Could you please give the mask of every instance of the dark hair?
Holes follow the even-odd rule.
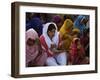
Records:
[[[50,24],[48,27],[47,33],[48,31],[52,31],[53,29],[57,29],[56,28],[54,24]]]

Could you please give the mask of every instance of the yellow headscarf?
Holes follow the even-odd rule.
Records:
[[[61,28],[59,32],[60,32],[61,36],[65,35],[63,34],[69,33],[69,30],[73,28],[73,23],[70,19],[66,19],[64,22],[64,23]]]

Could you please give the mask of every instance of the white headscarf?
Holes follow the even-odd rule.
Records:
[[[58,46],[59,38],[59,33],[57,31],[57,25],[55,23],[51,22],[44,24],[43,29],[43,35],[45,39],[46,43],[48,47],[49,48],[50,48],[52,43],[56,44],[56,46]],[[56,28],[54,37],[52,38],[52,42],[51,40],[47,33],[48,27],[50,24],[54,24],[55,28]]]

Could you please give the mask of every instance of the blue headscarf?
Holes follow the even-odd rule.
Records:
[[[75,21],[74,24],[75,27],[79,29],[82,34],[83,32],[86,27],[87,26],[83,23],[81,23],[82,19],[88,19],[88,16],[79,15]]]
[[[42,30],[43,26],[41,21],[40,18],[36,17],[32,18],[31,20],[27,21],[26,22],[26,30],[30,29],[31,28],[32,28],[37,32],[39,36],[42,34]]]

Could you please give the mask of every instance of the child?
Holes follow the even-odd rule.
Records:
[[[46,65],[50,66],[65,65],[66,65],[67,62],[65,61],[67,60],[66,57],[66,52],[59,50],[58,51],[60,41],[59,37],[59,33],[57,31],[57,27],[55,23],[51,22],[50,23],[46,23],[43,28],[43,33],[40,37],[40,41],[42,45],[42,46],[46,52],[48,56],[47,60],[46,61]]]
[[[88,62],[89,61],[84,60],[86,59],[85,54],[84,48],[83,47],[80,42],[80,39],[78,38],[74,38],[71,44],[70,49],[70,64],[84,64]],[[84,61],[85,61],[85,62],[84,63]]]

